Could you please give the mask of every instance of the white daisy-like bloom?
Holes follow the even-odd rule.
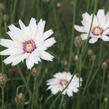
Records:
[[[53,60],[53,56],[47,52],[46,53],[47,48],[51,47],[52,45],[56,43],[55,39],[52,37],[53,38],[49,38],[53,33],[53,31],[51,29],[45,32],[44,33],[45,23],[46,22],[41,19],[37,25],[35,18],[31,18],[30,22],[28,26],[23,25],[25,24],[20,20],[19,21],[20,28],[18,28],[14,25],[13,24],[9,26],[9,31],[7,33],[10,37],[12,39],[0,39],[0,45],[1,45],[7,48],[3,51],[0,52],[0,55],[10,55],[4,61],[5,64],[12,64],[14,67],[17,63],[18,64],[26,59],[26,64],[28,69],[31,69],[34,65],[35,64],[39,64],[37,63],[41,61],[41,59],[49,61],[51,61]]]
[[[73,93],[77,93],[78,92],[78,88],[81,86],[82,78],[79,78],[75,75],[74,75],[72,80],[71,81],[72,76],[70,72],[58,72],[60,73],[56,73],[54,76],[54,78],[47,80],[47,82],[48,88],[46,89],[50,89],[52,93],[52,94],[56,95],[54,94],[58,94],[57,93],[62,91],[64,92],[62,92],[63,95],[67,94],[69,97],[74,95],[73,94]],[[67,89],[63,90],[65,91],[62,90],[65,88]],[[66,87],[68,84],[68,87],[67,88]]]
[[[75,25],[74,28],[78,31],[84,33],[82,34],[81,35],[82,40],[84,40],[88,39],[88,33],[90,38],[91,37],[89,40],[89,43],[93,43],[92,44],[98,41],[99,38],[103,40],[104,41],[109,41],[109,36],[108,38],[109,32],[109,18],[105,15],[105,11],[103,9],[99,9],[96,16],[95,14],[94,17],[91,30],[89,34],[89,31],[90,29],[93,16],[92,13],[90,16],[87,12],[83,14],[82,15],[83,20],[81,22],[83,26],[81,26]]]

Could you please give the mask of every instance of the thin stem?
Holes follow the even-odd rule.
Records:
[[[4,87],[2,87],[2,109],[4,109]]]
[[[102,83],[100,94],[99,101],[100,108],[98,109],[102,109],[102,106],[101,103],[102,105],[101,101],[103,93],[104,83],[106,71],[104,70],[103,74],[103,78]]]
[[[45,102],[44,107],[46,104],[49,100],[50,99],[55,95],[52,94],[48,96],[46,101]]]
[[[30,90],[26,81],[19,67],[20,66],[17,66],[20,76],[22,79],[26,88],[27,88],[28,92],[30,95],[30,100],[32,96],[31,90]]]
[[[61,101],[59,107],[59,109],[62,109],[63,102],[64,100],[64,96],[62,96]]]
[[[2,12],[0,10],[0,38],[2,38],[1,30],[2,22]],[[2,89],[2,109],[4,109],[4,87],[0,88]],[[3,60],[3,55],[1,58],[1,72],[4,73],[4,63],[2,62]],[[1,48],[2,50],[2,47]]]
[[[99,59],[98,63],[98,67],[92,76],[92,78],[91,78],[89,83],[88,86],[89,87],[93,81],[97,74],[101,66],[102,61],[104,60],[102,56],[102,51],[101,50],[99,54],[99,58],[98,61]],[[101,45],[100,49],[102,49],[102,44],[100,42],[100,47]],[[103,55],[105,56],[106,54],[105,52]]]
[[[83,65],[82,60],[85,60],[83,59],[85,54],[86,54],[86,52],[88,45],[88,40],[87,40],[81,51],[81,54],[79,60],[80,64],[79,62],[79,71],[80,73]],[[88,36],[89,38],[90,34],[92,28],[94,17],[94,15],[97,9],[98,0],[95,0],[95,4],[93,14],[91,23],[90,28],[88,34]]]
[[[74,34],[74,27],[76,16],[76,8],[77,0],[74,0],[73,5],[74,6],[73,13],[73,20],[72,31],[72,35],[70,45],[70,50],[69,55],[68,66],[67,71],[69,71],[71,63],[72,51],[73,44]]]
[[[17,103],[16,102],[17,109],[19,109],[19,107]]]
[[[12,12],[11,17],[10,21],[11,20],[10,22],[12,23],[14,21],[15,13],[17,5],[18,0],[14,0],[14,4],[12,10],[13,8]]]
[[[36,91],[36,80],[37,80],[35,76],[34,80],[34,84],[33,91],[32,102],[31,109],[33,109],[34,105],[36,101],[36,97],[35,99],[36,95],[35,97],[36,93],[35,95]]]
[[[39,20],[41,16],[40,10],[40,6],[38,5],[40,5],[40,1],[39,0],[35,0],[35,4],[36,14],[37,12],[36,18]]]
[[[89,72],[87,80],[84,88],[83,95],[84,95],[89,81],[91,76],[92,71],[94,66],[94,62],[93,60],[91,67],[90,72]]]
[[[87,0],[86,11],[90,10],[89,9],[90,4],[90,0]]]

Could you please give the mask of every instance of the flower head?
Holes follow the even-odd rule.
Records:
[[[5,64],[12,64],[13,66],[19,63],[25,59],[26,59],[26,64],[28,69],[31,69],[34,65],[35,64],[39,64],[37,63],[41,61],[41,59],[49,61],[51,61],[53,60],[53,56],[44,50],[46,50],[50,47],[55,43],[56,43],[55,39],[52,37],[53,38],[49,38],[53,33],[53,31],[51,29],[45,32],[44,31],[45,23],[46,22],[41,19],[38,24],[36,24],[36,20],[33,18],[32,17],[28,26],[27,25],[26,27],[20,19],[19,22],[20,28],[18,28],[14,25],[13,24],[9,26],[9,32],[7,32],[11,39],[0,39],[0,45],[1,45],[7,48],[6,50],[0,52],[0,55],[9,55],[9,57],[4,60]]]
[[[80,77],[80,79],[75,75],[74,75],[72,80],[71,81],[72,76],[70,72],[58,72],[60,73],[56,73],[54,76],[54,78],[47,80],[48,89],[50,89],[53,94],[55,94],[61,91],[63,91],[62,93],[63,95],[67,94],[69,96],[73,96],[73,91],[75,93],[79,92],[78,91],[79,86],[81,86],[82,79]],[[64,91],[63,90],[65,87],[66,89]],[[68,87],[65,86],[69,85],[68,86]]]
[[[90,16],[88,13],[84,13],[82,16],[83,18],[82,22],[81,22],[83,26],[81,26],[75,25],[74,27],[77,31],[82,32],[84,33],[82,34],[81,35],[82,40],[84,40],[88,39],[88,33],[90,38],[91,37],[91,39],[89,41],[89,43],[93,43],[97,42],[99,38],[103,40],[104,41],[109,41],[109,37],[107,36],[109,33],[109,20],[108,16],[107,18],[103,9],[99,9],[96,16],[95,14],[94,17],[92,25],[92,28],[91,25],[91,24],[93,16],[92,13]],[[90,27],[91,27],[91,31],[90,31]],[[89,30],[90,32],[89,34]]]

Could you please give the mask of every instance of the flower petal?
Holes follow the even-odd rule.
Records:
[[[89,43],[94,44],[96,41],[97,43],[98,38],[91,38],[89,41]]]
[[[104,35],[101,37],[100,38],[104,41],[109,41],[109,37]]]
[[[49,30],[45,32],[44,33],[42,39],[44,40],[48,38],[54,33],[53,30],[49,29],[51,30]]]
[[[87,12],[82,14],[83,20],[81,22],[85,27],[90,28],[92,18]]]
[[[23,50],[22,49],[10,48],[5,50],[4,50],[0,52],[0,55],[11,55],[22,54],[23,52]]]
[[[13,62],[14,58],[13,56],[10,56],[8,57],[4,60],[5,65],[6,64],[11,64]]]
[[[52,55],[45,51],[41,52],[41,58],[44,59],[42,60],[53,61],[53,57],[54,58]]]
[[[5,47],[12,47],[13,45],[13,41],[8,39],[0,39],[0,45],[1,45]]]
[[[36,19],[35,18],[31,18],[29,25],[30,26],[28,26],[31,32],[32,38],[36,37],[37,27],[36,23]]]
[[[42,37],[44,30],[45,25],[45,21],[44,21],[41,19],[38,24],[37,27],[38,25],[37,36],[38,37],[40,37],[38,38]]]
[[[99,9],[97,13],[97,19],[98,19],[101,26],[104,26],[106,22],[106,18],[104,9]]]
[[[81,34],[81,39],[84,40],[88,39],[88,34]]]
[[[54,38],[50,38],[46,40],[45,39],[44,46],[49,47],[50,47],[57,42],[56,41]]]
[[[28,58],[26,60],[26,64],[28,69],[31,69],[34,65],[34,57],[32,55],[28,56]]]
[[[25,27],[24,23],[20,20],[19,19],[19,24],[21,29],[24,29]]]
[[[81,32],[85,32],[84,29],[84,27],[82,26],[74,25],[74,27],[77,31]]]
[[[12,63],[13,67],[14,66],[18,64],[23,61],[24,61],[24,59],[28,56],[25,54],[21,55],[23,54],[18,54],[20,55],[15,55],[14,57],[14,61]]]

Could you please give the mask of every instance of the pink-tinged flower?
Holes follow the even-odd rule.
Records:
[[[75,75],[74,74],[72,81],[71,78],[72,78],[72,76],[70,72],[58,72],[60,73],[56,73],[54,76],[54,78],[47,80],[48,89],[50,89],[52,93],[52,94],[56,94],[61,91],[63,91],[62,93],[63,95],[67,94],[69,96],[73,96],[73,93],[77,93],[78,92],[78,88],[81,86],[82,78],[79,78]],[[65,87],[66,89],[64,91],[63,90]],[[66,88],[67,84],[69,86]],[[70,79],[71,81],[70,83]]]
[[[45,32],[44,31],[45,23],[46,22],[41,19],[38,24],[36,24],[36,20],[33,18],[32,17],[28,26],[25,26],[21,20],[19,20],[19,22],[20,28],[18,28],[14,25],[13,24],[9,26],[9,31],[7,33],[10,37],[12,39],[0,39],[0,45],[1,45],[7,48],[6,50],[0,52],[0,55],[10,55],[4,61],[5,64],[12,64],[13,66],[20,63],[22,60],[23,62],[25,58],[26,60],[26,64],[28,69],[31,69],[34,65],[35,64],[39,64],[37,63],[41,61],[41,59],[49,61],[51,61],[53,60],[53,56],[47,52],[46,53],[47,48],[51,47],[52,45],[56,43],[55,39],[52,37],[53,38],[49,38],[53,33],[53,31],[51,29]]]
[[[92,44],[98,41],[99,38],[103,40],[104,41],[109,41],[109,36],[108,38],[109,32],[109,20],[108,16],[107,18],[103,9],[99,9],[96,16],[95,14],[94,17],[91,30],[89,34],[89,32],[91,25],[93,15],[91,14],[90,16],[88,13],[84,13],[82,16],[83,20],[81,22],[83,26],[81,26],[75,25],[74,28],[78,31],[84,33],[82,34],[81,35],[82,40],[84,40],[88,39],[88,33],[90,38],[89,41],[89,43],[93,43]]]

